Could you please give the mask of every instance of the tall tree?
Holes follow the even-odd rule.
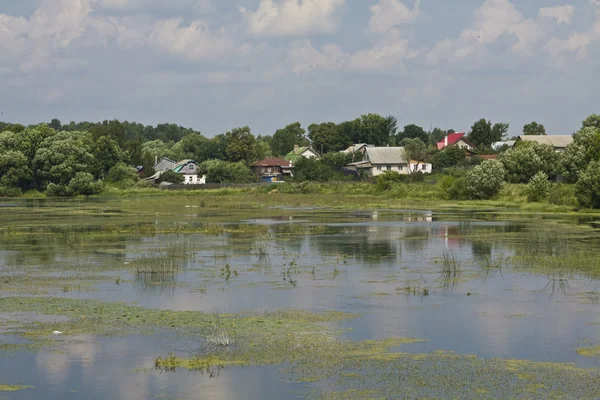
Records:
[[[394,117],[386,117],[376,114],[366,114],[355,120],[356,133],[358,133],[358,137],[355,137],[354,143],[365,143],[377,146],[384,146],[388,145],[392,136],[395,135],[397,127],[396,126]]]
[[[526,135],[546,135],[546,131],[544,125],[542,124],[538,124],[538,123],[534,121],[530,123],[525,125],[523,129],[523,134]]]
[[[508,130],[510,124],[502,123],[497,123],[492,125],[491,121],[481,119],[474,123],[468,136],[467,139],[476,146],[481,147],[489,147],[493,143],[501,140]]]
[[[272,137],[271,146],[272,151],[275,156],[284,156],[294,149],[294,145],[304,146],[308,145],[308,141],[305,136],[306,131],[301,126],[300,122],[296,122],[286,126],[284,129],[278,129]]]
[[[61,121],[55,118],[53,119],[52,119],[49,125],[49,127],[57,131],[61,131],[62,130],[62,126]]]
[[[598,129],[600,129],[600,115],[597,114],[593,114],[589,116],[583,121],[582,126],[584,128],[592,127]]]
[[[237,162],[241,161],[249,164],[256,160],[254,152],[256,139],[252,134],[249,127],[246,126],[233,129],[229,132],[226,133],[227,148],[226,149],[228,160],[232,162]]]
[[[412,139],[419,139],[424,143],[428,143],[428,136],[423,128],[414,124],[411,124],[404,127],[403,131],[398,134],[398,142],[400,142],[407,138]]]
[[[312,142],[312,147],[324,154],[331,152],[340,151],[348,147],[349,143],[351,143],[344,135],[342,130],[339,126],[332,122],[325,122],[327,123],[311,124],[308,128],[308,136]]]

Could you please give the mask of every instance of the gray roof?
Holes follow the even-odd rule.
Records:
[[[564,148],[573,142],[573,137],[570,135],[523,135],[518,137],[520,140],[525,141],[535,142],[540,144],[544,144],[552,146],[556,148]]]
[[[407,164],[408,162],[406,154],[404,147],[367,147],[365,154],[365,160],[369,161],[373,164]]]

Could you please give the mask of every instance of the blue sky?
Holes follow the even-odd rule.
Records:
[[[210,137],[241,125],[250,125],[255,134],[270,134],[289,123],[299,121],[306,127],[312,122],[343,121],[370,112],[396,115],[401,126],[412,123],[467,132],[474,121],[482,117],[511,124],[510,135],[520,134],[523,124],[535,120],[544,124],[550,134],[572,134],[588,114],[600,112],[600,0],[555,1],[468,0],[457,2],[435,0],[181,0],[0,0],[0,119],[30,123],[58,118],[63,122],[78,120],[128,119],[150,124],[172,122],[195,128]]]

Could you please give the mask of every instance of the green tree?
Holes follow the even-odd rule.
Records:
[[[244,162],[237,162],[233,163],[214,159],[212,160],[208,160],[199,165],[199,171],[202,175],[206,175],[207,183],[251,183],[256,181],[256,177]]]
[[[110,138],[116,142],[120,147],[125,147],[126,139],[126,133],[124,125],[120,121],[117,120],[105,121],[101,124],[97,124],[91,127],[89,131],[95,141],[104,136]]]
[[[32,173],[30,169],[30,164],[28,158],[20,151],[10,150],[8,151],[0,151],[0,186],[7,188],[27,188],[32,179]]]
[[[422,127],[412,124],[404,127],[402,132],[398,133],[397,138],[397,142],[399,143],[406,139],[418,139],[424,143],[428,143],[428,135]]]
[[[579,174],[579,178],[576,185],[576,196],[580,207],[597,209],[600,208],[600,162],[596,161],[591,161],[584,170]]]
[[[397,124],[396,119],[392,116],[386,117],[376,114],[366,114],[357,119],[354,124],[351,134],[354,136],[352,142],[355,143],[365,143],[377,146],[387,146],[389,143],[391,138],[396,134],[397,128]]]
[[[490,147],[492,143],[502,140],[503,137],[507,132],[509,128],[509,124],[503,123],[497,123],[492,125],[491,121],[486,121],[484,118],[474,123],[466,139],[478,147]]]
[[[293,169],[294,179],[299,182],[308,181],[315,181],[324,182],[333,178],[335,174],[332,168],[319,160],[308,158],[300,157],[294,165]]]
[[[95,180],[92,174],[84,172],[77,172],[75,176],[69,183],[67,193],[72,196],[83,195],[88,196],[100,193],[102,190],[102,186],[100,181]]]
[[[35,155],[33,162],[34,167],[40,180],[40,187],[44,188],[50,183],[60,184],[66,186],[75,176],[79,172],[91,172],[94,160],[91,150],[91,139],[87,133],[79,132],[68,132],[64,131],[46,138],[40,145]]]
[[[421,139],[417,138],[406,138],[402,140],[401,144],[405,149],[406,154],[408,159],[422,162],[426,161],[428,153],[427,146]]]
[[[466,154],[465,150],[460,148],[456,146],[448,146],[441,151],[437,151],[433,154],[431,159],[433,168],[437,170],[447,168],[454,167],[465,162],[466,158]]]
[[[243,162],[248,165],[254,161],[255,161],[255,156],[254,151],[256,140],[248,126],[233,129],[225,134],[227,143],[226,151],[229,161],[234,162]]]
[[[440,128],[436,127],[429,134],[429,142],[428,142],[430,146],[434,146],[439,142],[444,139],[444,138],[448,133]]]
[[[62,129],[62,125],[59,119],[54,118],[56,119],[52,119],[49,125],[49,127],[57,131],[61,131]]]
[[[94,163],[91,167],[93,173],[96,178],[103,178],[113,166],[119,163],[128,161],[128,155],[119,147],[118,143],[109,137],[103,136],[97,139],[96,139],[92,147],[91,152],[94,158]]]
[[[551,188],[551,183],[550,183],[548,175],[540,171],[532,177],[527,186],[527,191],[528,201],[533,202],[537,202],[545,200],[547,198]]]
[[[600,129],[600,115],[596,114],[592,114],[585,119],[582,124],[582,128],[591,128]]]
[[[560,155],[556,152],[552,146],[540,144],[533,142],[523,142],[518,145],[504,152],[499,155],[499,160],[505,167],[507,174],[507,180],[512,183],[527,183],[539,172],[543,172],[552,179],[557,175],[560,165]]]
[[[345,149],[352,144],[352,140],[350,140],[344,135],[343,131],[339,126],[332,122],[325,122],[327,123],[311,124],[308,128],[308,136],[312,143],[312,147],[324,154],[331,152],[337,152]]]
[[[139,177],[136,169],[123,163],[124,162],[119,162],[111,168],[105,178],[105,182],[112,184],[122,189],[130,187],[134,185],[139,179]]]
[[[546,131],[544,125],[542,124],[538,124],[538,123],[534,121],[530,123],[525,125],[523,129],[523,134],[526,135],[546,135]]]
[[[156,183],[168,182],[174,184],[182,184],[185,178],[184,175],[173,171],[168,170],[161,173],[159,178]]]
[[[573,183],[577,181],[581,172],[586,169],[587,165],[591,162],[600,160],[600,129],[590,126],[582,129],[573,135],[573,143],[569,144],[561,156],[562,167],[564,168],[565,177],[568,182]]]
[[[306,131],[301,126],[300,122],[296,122],[286,126],[284,129],[278,129],[272,137],[271,145],[272,153],[278,157],[287,155],[289,152],[293,150],[295,145],[302,146],[308,146],[308,141],[305,136]]]
[[[470,170],[466,176],[466,191],[470,198],[475,199],[490,199],[498,195],[504,184],[505,170],[501,162],[495,161],[484,161],[479,165]]]

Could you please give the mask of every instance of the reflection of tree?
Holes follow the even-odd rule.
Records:
[[[135,281],[134,285],[139,292],[150,294],[155,294],[171,296],[174,295],[177,282],[177,273],[150,273],[140,272],[135,274]]]
[[[392,242],[391,239],[374,242],[367,236],[351,236],[347,237],[341,236],[324,236],[315,238],[311,238],[311,247],[315,250],[322,254],[339,254],[355,258],[362,261],[378,261],[382,259],[395,259],[398,255],[398,250],[397,243]]]
[[[473,240],[472,244],[471,242],[473,256],[477,260],[487,260],[491,259],[492,255],[492,247],[493,249],[492,243],[487,241]]]

